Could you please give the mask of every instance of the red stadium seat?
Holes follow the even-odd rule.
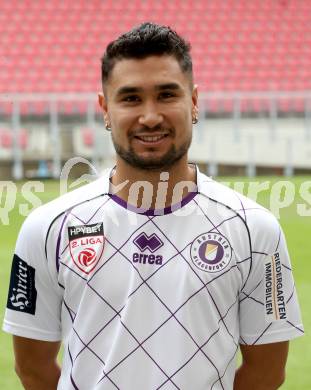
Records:
[[[0,146],[1,146],[8,149],[12,147],[12,134],[9,130],[5,128],[1,128],[0,131]]]
[[[175,0],[169,1],[146,2],[141,0],[99,1],[86,2],[81,0],[66,2],[60,2],[52,0],[48,2],[23,2],[13,0],[1,3],[0,22],[1,45],[0,50],[0,92],[96,92],[100,83],[100,58],[107,43],[129,28],[145,20],[151,20],[165,24],[169,24],[191,41],[195,62],[195,76],[205,91],[262,90],[307,90],[311,88],[311,44],[310,0],[293,0],[289,2],[253,0],[227,1],[215,1],[197,0],[193,2]]]
[[[94,131],[92,129],[88,128],[84,128],[83,130],[82,128],[82,134],[83,142],[85,146],[90,147],[94,145]]]
[[[0,146],[4,148],[9,149],[13,147],[13,133],[11,129],[5,128],[0,128]],[[28,134],[26,130],[24,129],[20,129],[19,134],[19,146],[23,149],[27,148],[28,142]]]

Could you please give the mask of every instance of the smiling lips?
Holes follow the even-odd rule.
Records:
[[[135,138],[145,143],[156,143],[167,137],[168,135],[166,132],[165,134],[149,135],[143,135],[135,136]]]

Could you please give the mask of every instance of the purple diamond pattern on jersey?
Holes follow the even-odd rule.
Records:
[[[149,249],[149,251],[153,253],[161,247],[163,246],[163,243],[159,237],[154,233],[153,234],[149,236],[144,232],[143,232],[137,236],[134,240],[134,244],[139,248],[141,252],[143,252],[147,249]]]
[[[224,390],[223,375],[234,363],[235,354],[238,347],[238,341],[231,332],[230,320],[238,303],[236,296],[228,307],[219,306],[213,299],[215,282],[219,277],[212,277],[207,283],[200,273],[191,266],[188,254],[192,241],[185,241],[180,247],[180,238],[174,243],[174,230],[171,225],[162,225],[162,218],[147,216],[142,219],[127,236],[113,242],[107,236],[106,257],[105,263],[87,280],[88,293],[97,298],[96,307],[105,307],[105,316],[100,323],[91,322],[87,334],[82,333],[73,325],[76,341],[68,344],[68,351],[72,365],[70,373],[72,383],[76,382],[75,388],[79,388],[79,381],[83,372],[79,368],[78,360],[84,355],[93,361],[94,367],[101,367],[102,376],[97,383],[100,389],[112,388],[121,389],[127,387],[127,383],[123,383],[119,373],[130,370],[137,380],[142,377],[141,370],[134,373],[133,358],[138,353],[148,366],[153,370],[159,383],[151,385],[150,389],[170,388],[180,389],[184,388],[180,383],[182,376],[193,377],[193,362],[201,361],[200,366],[204,365],[207,375],[214,378],[213,390]],[[148,314],[144,320],[146,328],[144,334],[138,335],[136,326],[140,322],[124,322],[123,318],[127,305],[107,300],[108,283],[114,283],[110,275],[109,266],[116,267],[117,263],[121,270],[116,273],[121,276],[125,269],[134,271],[136,281],[127,299],[139,305],[139,296],[149,294],[153,307],[157,307],[159,316],[153,319]],[[190,322],[183,317],[183,311],[187,312],[190,303],[202,300],[209,300],[218,314],[215,318],[214,331],[208,333],[192,334]],[[177,301],[170,302],[171,293],[165,296],[157,286],[158,275],[163,274],[169,266],[177,276],[182,269],[188,269],[192,287],[185,297],[181,295]],[[127,247],[133,243],[142,251],[147,249],[153,252],[163,246],[165,241],[167,259],[157,270],[144,268],[140,270],[132,264]],[[122,353],[119,360],[112,360],[108,367],[103,355],[102,347],[98,348],[98,339],[109,340],[111,328],[117,322],[123,331],[124,337],[120,348],[127,348]],[[223,356],[217,352],[211,355],[210,346],[214,344],[216,338],[225,339],[231,346],[231,351],[220,371],[217,362],[223,360]],[[208,228],[199,227],[205,231],[219,232],[228,219],[232,222],[232,213],[214,223],[203,214]],[[96,212],[90,217],[82,216],[79,207],[70,211],[71,216],[80,222],[89,223],[101,218]],[[158,347],[162,343],[168,328],[176,328],[165,341],[167,352],[166,356],[156,354]],[[74,314],[74,324],[87,320],[79,311]],[[174,353],[181,345],[186,346],[186,355]],[[224,275],[234,271],[235,265],[225,270]],[[198,388],[202,388],[202,382],[193,384]],[[137,383],[136,388],[144,388],[143,383]],[[150,230],[157,230],[157,234],[150,234]],[[73,278],[81,277],[73,272]],[[149,235],[144,232],[149,228]],[[199,382],[200,375],[195,375]],[[66,251],[66,244],[62,254]],[[104,206],[109,205],[109,200]]]
[[[204,366],[205,374],[215,379],[211,390],[226,390],[225,376],[235,365],[234,360],[238,344],[235,334],[234,325],[235,312],[239,305],[239,297],[235,296],[232,300],[224,303],[218,296],[218,292],[227,290],[226,276],[236,272],[236,266],[233,262],[220,276],[211,274],[209,279],[189,262],[189,253],[193,238],[185,240],[181,237],[176,238],[174,227],[166,222],[164,217],[143,217],[134,227],[130,228],[125,236],[119,234],[118,227],[115,228],[117,233],[108,235],[105,250],[105,261],[86,282],[84,303],[90,310],[95,307],[101,314],[101,321],[92,321],[92,316],[86,316],[78,310],[78,306],[67,308],[72,319],[73,335],[67,346],[71,364],[70,373],[71,381],[75,389],[80,388],[79,383],[85,372],[81,367],[80,358],[89,361],[89,377],[92,377],[92,367],[97,378],[96,389],[121,389],[128,388],[128,383],[124,381],[130,371],[133,388],[144,388],[142,367],[135,363],[142,360],[147,371],[152,373],[152,378],[158,379],[147,388],[151,390],[183,389],[191,387],[197,389],[206,387],[201,381],[204,376],[199,368]],[[197,233],[212,232],[224,235],[226,227],[230,222],[234,230],[243,229],[243,224],[236,214],[226,209],[222,215],[216,214],[212,220],[204,213],[205,207],[201,195],[191,201],[197,205],[201,223],[192,227],[200,229]],[[162,265],[156,269],[149,267],[140,268],[133,265],[130,255],[134,243],[141,251],[148,250],[153,252],[163,246],[165,241],[166,258]],[[161,286],[160,282],[164,280],[170,285],[170,280],[164,275],[182,275],[185,269],[189,280],[189,288],[184,295],[168,293]],[[195,313],[201,313],[202,301],[214,312],[208,331],[203,327],[193,330],[192,317],[187,314],[192,306]],[[104,210],[109,214],[109,199],[99,211],[88,216],[77,207],[69,212],[72,218],[84,223],[96,222],[104,217],[100,213]],[[131,275],[131,284],[123,296],[109,297],[109,291],[117,281],[120,286],[127,284],[127,277],[123,275]],[[113,338],[117,329],[121,341],[113,347],[118,350],[118,355],[110,357],[107,348],[107,342]],[[230,352],[225,358],[217,346],[218,339],[225,340],[226,345],[230,345]],[[128,301],[140,313],[138,317],[130,319],[126,316]],[[251,296],[255,293],[245,289],[245,300],[252,299],[259,305],[264,305],[259,298]],[[148,296],[149,306],[145,307],[146,313],[142,311],[140,296]],[[76,282],[81,276],[69,268],[72,280]],[[239,259],[239,263],[251,264],[251,256]],[[87,332],[79,330],[79,323],[87,321]],[[159,346],[165,344],[166,356],[160,353]],[[189,386],[182,385],[184,378],[189,378]],[[65,241],[61,253],[66,254],[67,243]],[[153,318],[153,307],[157,309],[157,316]],[[117,276],[116,281],[111,277],[113,270]],[[180,354],[178,347],[187,346]],[[144,328],[140,329],[140,320],[144,321]],[[69,267],[61,260],[61,266]],[[103,373],[98,379],[98,372]]]
[[[234,363],[235,354],[238,347],[238,341],[232,334],[228,324],[238,302],[236,296],[228,308],[221,307],[213,300],[214,290],[214,283],[219,277],[212,277],[208,282],[204,281],[200,272],[192,267],[187,259],[190,246],[193,241],[184,242],[182,246],[178,248],[171,238],[172,232],[171,226],[162,225],[161,218],[148,216],[143,219],[126,238],[116,242],[111,242],[108,236],[106,251],[107,258],[102,266],[87,280],[87,286],[90,292],[97,299],[96,306],[102,305],[107,316],[99,323],[91,323],[87,334],[81,334],[74,324],[75,344],[69,342],[68,349],[72,366],[70,372],[72,384],[76,382],[75,388],[79,388],[79,381],[83,372],[78,369],[79,365],[78,361],[83,354],[93,361],[94,367],[101,367],[102,376],[97,383],[101,389],[112,388],[119,389],[126,388],[127,384],[120,382],[122,378],[119,374],[119,370],[126,370],[127,364],[132,373],[134,368],[132,364],[133,356],[139,353],[145,361],[144,365],[152,367],[160,383],[152,385],[151,389],[170,388],[181,389],[179,382],[182,376],[192,377],[194,368],[189,362],[201,361],[211,377],[215,378],[213,390],[225,390],[222,377],[225,373]],[[109,283],[113,283],[108,269],[111,264],[119,264],[120,268],[118,275],[122,275],[124,267],[133,269],[137,276],[137,281],[127,298],[134,302],[141,295],[148,294],[153,301],[152,305],[157,306],[160,314],[156,323],[152,323],[151,316],[146,316],[145,321],[146,328],[145,334],[138,338],[134,323],[126,323],[123,319],[125,305],[121,306],[116,302],[107,301],[105,288]],[[177,306],[175,302],[169,303],[170,295],[164,297],[162,291],[157,288],[156,278],[170,266],[176,269],[185,268],[189,270],[192,280],[192,289],[188,291],[187,296],[181,296]],[[203,328],[202,334],[193,335],[191,331],[191,324],[182,316],[183,310],[187,311],[190,302],[200,301],[202,298],[210,300],[219,316],[215,318],[214,331],[207,334]],[[144,274],[145,270],[136,269],[127,254],[127,247],[131,242],[142,251],[147,249],[153,252],[164,245],[165,241],[168,258],[157,270],[151,269],[149,274]],[[124,334],[124,341],[120,348],[128,348],[123,353],[123,358],[118,361],[113,361],[108,368],[107,363],[102,357],[103,350],[97,346],[100,338],[105,341],[110,338],[111,327],[115,322],[119,323]],[[222,361],[224,356],[215,354],[211,356],[210,347],[215,341],[215,337],[219,337],[232,345],[230,354],[227,358],[223,368],[219,372],[217,361]],[[176,329],[166,341],[167,351],[173,354],[167,361],[163,360],[164,356],[155,354],[158,348],[150,347],[154,344],[159,346],[167,333],[166,329],[172,327]],[[208,228],[203,230],[218,232],[222,225],[226,224],[226,219],[232,221],[232,214],[215,223],[205,218]],[[79,210],[73,209],[69,214],[79,222],[89,223],[100,218],[95,212],[88,218],[81,218]],[[175,351],[180,345],[180,339],[183,339],[183,345],[187,345],[187,354],[176,357]],[[79,311],[74,314],[74,323],[86,320]],[[157,230],[157,234],[140,232],[147,227],[151,230]],[[138,370],[133,377],[140,378],[142,373]],[[236,266],[227,269],[224,274],[232,272]],[[201,388],[203,384],[198,382],[195,387]],[[136,388],[142,388],[143,384],[137,383]],[[73,278],[82,277],[73,272]],[[61,252],[65,253],[67,245]],[[201,374],[194,377],[201,378]]]

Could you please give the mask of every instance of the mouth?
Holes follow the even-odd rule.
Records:
[[[152,144],[155,145],[159,143],[169,136],[168,132],[164,134],[160,134],[146,135],[138,135],[133,137],[138,140],[142,143],[150,145]]]

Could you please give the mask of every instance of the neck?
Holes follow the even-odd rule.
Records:
[[[147,209],[161,209],[170,206],[179,202],[191,192],[196,192],[196,171],[194,166],[188,164],[187,159],[185,158],[177,162],[174,166],[157,170],[149,170],[139,169],[131,166],[121,159],[117,159],[116,169],[111,179],[112,185],[112,192],[120,198],[135,207]]]

